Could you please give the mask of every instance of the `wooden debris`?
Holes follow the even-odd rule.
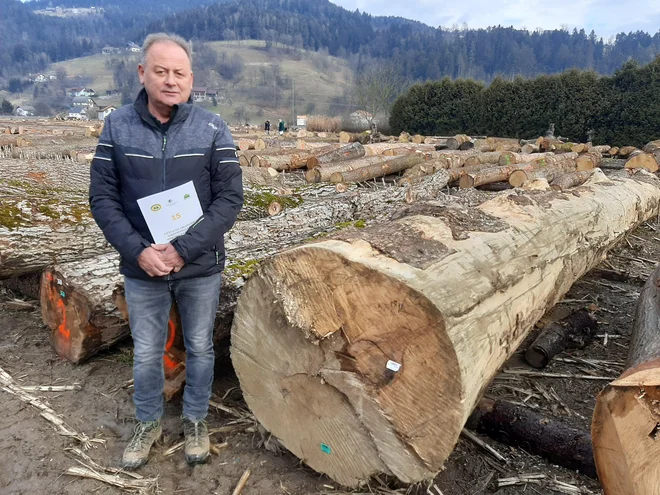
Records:
[[[251,472],[250,468],[247,468],[244,472],[231,495],[240,495],[243,489],[244,489],[251,474]]]

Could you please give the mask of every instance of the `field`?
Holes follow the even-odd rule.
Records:
[[[343,95],[344,91],[351,87],[353,75],[345,60],[302,50],[293,50],[286,47],[275,47],[271,50],[267,50],[263,41],[251,41],[211,42],[207,44],[219,54],[224,53],[227,58],[239,55],[245,64],[241,77],[233,81],[220,80],[217,88],[224,99],[219,99],[218,106],[213,107],[208,101],[208,108],[230,122],[238,121],[237,109],[243,109],[250,123],[257,124],[266,120],[289,119],[293,113],[293,96],[295,91],[295,114],[303,114],[311,102],[315,105],[314,113],[327,113],[331,98]],[[113,58],[124,60],[127,65],[137,67],[140,55],[108,55],[98,54],[53,64],[50,69],[53,73],[59,68],[64,68],[69,76],[81,76],[91,79],[89,85],[101,96],[108,90],[114,88],[113,73],[109,63]],[[264,69],[270,69],[278,65],[282,79],[287,81],[287,86],[280,86],[281,100],[280,105],[255,103],[254,95],[255,88],[263,82],[264,77],[269,77],[270,71],[264,74]],[[119,104],[118,97],[104,100],[104,104]]]

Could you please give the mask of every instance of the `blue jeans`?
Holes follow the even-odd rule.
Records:
[[[136,418],[142,422],[158,420],[163,415],[163,401],[164,377],[163,358],[167,339],[169,315],[172,300],[176,301],[181,319],[186,350],[186,381],[183,400],[183,416],[193,421],[204,419],[207,414],[213,379],[214,361],[213,332],[221,285],[221,273],[206,277],[199,277],[169,281],[160,279],[147,280],[125,277],[125,295],[128,308],[130,326],[134,344],[134,394],[133,399],[136,409]]]

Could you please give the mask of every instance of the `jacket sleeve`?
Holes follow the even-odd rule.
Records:
[[[89,198],[91,212],[97,224],[110,244],[118,251],[125,262],[137,265],[137,258],[145,248],[150,246],[150,242],[142,237],[134,228],[124,213],[121,201],[121,182],[114,159],[113,143],[111,129],[111,115],[106,120],[91,165]]]
[[[187,264],[195,260],[205,252],[210,250],[219,243],[226,232],[232,227],[243,204],[243,196],[242,175],[232,135],[225,123],[222,121],[215,135],[210,165],[211,175],[211,189],[212,203],[202,216],[184,235],[179,237],[172,243]]]

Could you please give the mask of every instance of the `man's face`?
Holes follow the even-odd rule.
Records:
[[[191,65],[186,53],[180,46],[171,42],[157,42],[151,46],[145,60],[145,65],[141,64],[137,67],[140,81],[144,86],[149,98],[149,103],[157,107],[162,106],[170,107],[188,101],[193,87],[193,77]]]

